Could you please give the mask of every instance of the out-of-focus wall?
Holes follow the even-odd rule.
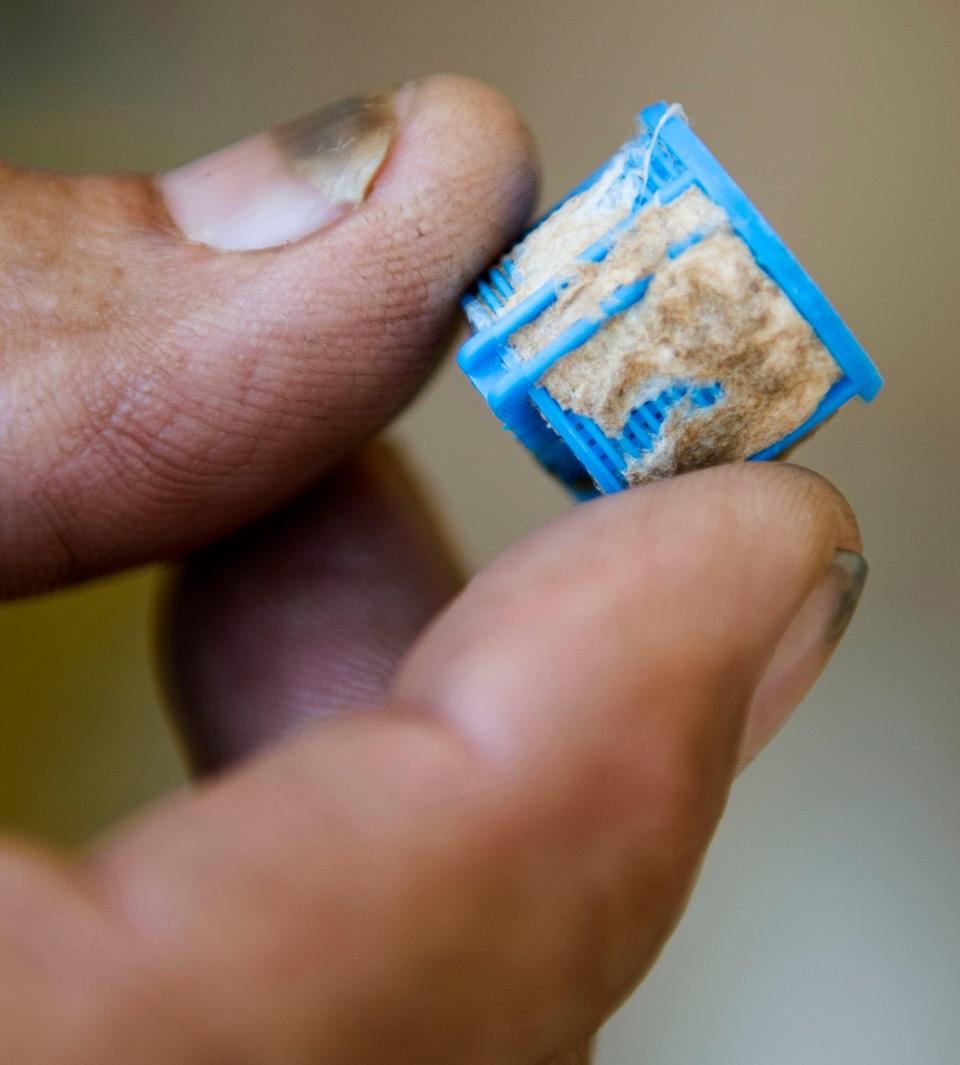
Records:
[[[602,1065],[809,1065],[952,1065],[960,1053],[960,657],[960,568],[957,563],[960,483],[960,305],[956,261],[960,238],[960,9],[954,0],[696,0],[595,2],[408,0],[180,2],[8,0],[0,6],[0,155],[51,167],[164,167],[353,90],[448,68],[490,79],[516,101],[538,137],[545,163],[545,199],[557,196],[594,166],[629,130],[631,112],[659,97],[682,100],[706,139],[788,238],[878,359],[889,385],[875,407],[853,406],[805,447],[798,458],[833,478],[859,509],[873,571],[862,608],[830,671],[776,744],[739,784],[686,920],[650,979],[603,1033]],[[0,821],[72,843],[182,779],[150,675],[147,624],[152,577],[133,576],[0,611]],[[465,382],[448,368],[402,421],[400,431],[447,505],[475,565],[568,504],[494,423]]]

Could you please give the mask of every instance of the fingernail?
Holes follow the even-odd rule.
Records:
[[[777,648],[751,703],[741,753],[740,767],[747,765],[776,734],[822,672],[854,614],[867,578],[868,568],[866,560],[855,551],[837,550],[825,575],[808,597],[791,623]]]
[[[223,250],[248,251],[285,245],[330,227],[362,204],[385,160],[397,122],[394,107],[394,93],[386,91],[349,98],[264,132],[161,176],[157,181],[172,219],[189,239]]]

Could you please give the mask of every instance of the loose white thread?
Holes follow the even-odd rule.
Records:
[[[640,193],[636,200],[637,204],[642,204],[647,191],[652,160],[652,156],[661,134],[663,128],[668,121],[676,115],[688,120],[682,104],[674,103],[669,106],[655,126],[645,153],[642,170],[642,180]]]

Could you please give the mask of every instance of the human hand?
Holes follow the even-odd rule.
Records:
[[[532,204],[536,173],[529,138],[506,102],[465,79],[437,78],[289,128],[163,178],[53,176],[0,167],[0,492],[0,590],[14,597],[150,560],[190,555],[164,615],[169,665],[184,734],[207,781],[118,829],[82,856],[60,856],[12,839],[0,851],[0,1058],[18,1063],[265,1063],[529,1065],[578,1061],[580,1045],[647,971],[681,913],[734,776],[770,737],[822,669],[855,605],[864,574],[856,523],[843,499],[819,477],[790,467],[752,464],[696,473],[579,507],[511,550],[462,589],[457,565],[399,458],[369,442],[422,383],[462,288],[520,227]]]

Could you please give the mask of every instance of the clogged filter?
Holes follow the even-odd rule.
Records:
[[[736,460],[773,458],[805,435],[856,394],[871,400],[883,384],[869,357],[792,254],[691,130],[680,106],[660,103],[642,112],[639,133],[547,215],[476,286],[463,305],[475,333],[460,351],[459,363],[505,426],[580,497],[618,490],[687,469]]]

